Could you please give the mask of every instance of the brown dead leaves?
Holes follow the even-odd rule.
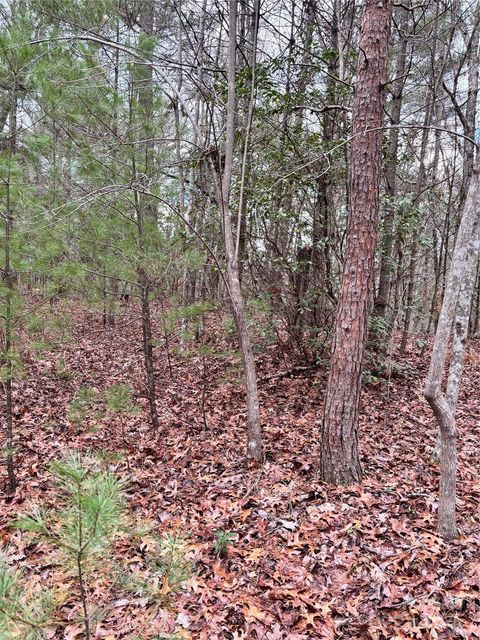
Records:
[[[96,639],[121,640],[136,637],[147,640],[161,633],[201,640],[306,640],[310,638],[355,640],[480,638],[480,487],[478,480],[480,453],[479,398],[480,366],[474,355],[468,355],[465,382],[459,405],[460,455],[459,486],[461,539],[455,545],[445,545],[435,531],[438,474],[429,457],[436,431],[420,392],[426,360],[412,353],[407,363],[408,376],[392,379],[390,388],[380,385],[364,390],[360,439],[365,478],[362,485],[340,490],[320,485],[316,477],[318,421],[324,373],[308,372],[307,377],[269,378],[280,367],[274,350],[260,354],[262,418],[268,458],[262,470],[248,470],[244,460],[245,423],[243,391],[232,372],[237,363],[233,356],[209,357],[205,393],[209,430],[205,430],[200,408],[203,380],[202,358],[193,354],[187,359],[172,355],[174,379],[170,379],[163,347],[155,349],[161,433],[152,434],[147,422],[138,321],[132,315],[111,335],[79,312],[75,340],[63,348],[62,357],[71,376],[58,375],[55,352],[44,359],[30,358],[27,378],[15,384],[16,420],[20,489],[12,502],[2,501],[2,525],[27,502],[51,502],[57,499],[47,478],[46,463],[68,447],[103,451],[120,472],[130,477],[129,506],[132,517],[150,521],[158,534],[178,530],[190,536],[195,570],[182,591],[173,593],[167,580],[162,586],[163,603],[123,594],[110,582],[95,584],[95,601],[106,608],[106,616],[96,628]],[[68,404],[81,384],[102,389],[119,382],[133,385],[141,415],[90,415],[82,428],[76,428],[67,421]],[[40,578],[49,572],[44,551],[26,546],[23,537],[5,527],[0,531],[1,541],[10,545],[12,562]],[[53,638],[81,639],[74,597],[64,608]],[[216,530],[236,533],[222,560],[213,551]],[[136,566],[141,573],[146,549],[138,548]],[[120,545],[116,551],[120,562],[128,553]]]

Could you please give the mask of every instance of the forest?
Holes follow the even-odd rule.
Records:
[[[479,125],[480,1],[471,0],[0,0],[0,640],[423,640],[480,639],[480,190]]]

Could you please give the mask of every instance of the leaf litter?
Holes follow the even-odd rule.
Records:
[[[364,478],[362,484],[340,489],[321,484],[317,476],[319,430],[326,371],[300,367],[298,375],[278,376],[276,371],[295,367],[272,345],[257,355],[267,461],[260,469],[245,462],[245,402],[234,345],[217,336],[208,336],[220,356],[192,351],[187,356],[171,351],[171,377],[163,344],[155,349],[157,393],[161,431],[153,433],[148,422],[139,322],[133,310],[126,311],[114,331],[103,331],[97,317],[78,308],[73,341],[41,354],[26,350],[26,377],[15,382],[16,460],[20,485],[14,498],[2,494],[0,516],[2,545],[8,546],[9,561],[38,582],[58,586],[64,595],[59,617],[46,638],[82,638],[78,601],[50,551],[8,527],[8,521],[31,504],[54,505],[57,499],[47,465],[68,449],[100,452],[118,472],[129,478],[128,505],[131,517],[148,523],[158,535],[174,531],[188,536],[193,572],[179,592],[167,583],[160,585],[162,595],[155,599],[123,593],[113,578],[102,575],[90,585],[92,600],[105,611],[92,636],[107,639],[171,637],[205,640],[405,639],[480,638],[480,482],[478,474],[480,451],[478,342],[470,342],[458,412],[459,446],[458,501],[460,540],[447,544],[435,533],[439,470],[431,458],[437,430],[422,392],[428,358],[413,350],[399,361],[404,374],[363,389],[360,423],[360,444]],[[79,388],[85,386],[100,394],[116,383],[130,385],[139,411],[131,415],[105,411],[96,400],[78,424],[69,419],[69,408]],[[119,540],[112,560],[141,575],[148,572],[141,543]],[[213,552],[217,531],[232,532],[224,558]]]

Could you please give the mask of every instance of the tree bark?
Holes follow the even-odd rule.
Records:
[[[239,271],[235,242],[233,236],[230,206],[230,195],[233,167],[236,99],[235,92],[236,60],[236,21],[237,11],[236,0],[229,0],[229,38],[228,61],[228,87],[226,133],[225,156],[222,176],[218,181],[219,200],[221,209],[226,260],[226,277],[233,314],[238,334],[241,354],[244,367],[247,399],[247,420],[248,426],[247,449],[247,457],[259,462],[263,460],[263,452],[259,405],[255,362],[246,319],[245,307],[240,284]]]
[[[312,324],[315,332],[326,323],[326,315],[327,299],[331,306],[335,301],[335,294],[331,274],[332,269],[331,260],[331,221],[333,209],[332,196],[332,180],[331,169],[327,162],[322,162],[319,168],[319,174],[316,181],[316,196],[313,214],[311,264],[311,274],[310,283],[313,291],[310,296],[312,309]],[[340,41],[341,21],[341,0],[336,0],[333,5],[329,44],[332,49],[338,51],[338,56],[329,59],[328,68],[329,74],[326,81],[326,88],[325,92],[327,104],[337,104],[337,88],[336,77],[341,78],[342,70],[342,45]],[[337,114],[326,109],[322,115],[321,123],[323,144],[325,149],[331,149],[335,136]],[[312,28],[315,22],[316,15],[314,10],[310,8]],[[312,46],[312,34],[308,39],[310,50]]]
[[[327,386],[321,435],[320,475],[323,480],[336,484],[347,484],[358,481],[361,477],[357,432],[362,363],[365,343],[369,305],[372,291],[374,260],[378,229],[379,189],[384,98],[384,84],[386,79],[388,59],[388,43],[392,13],[392,0],[366,0],[363,10],[357,67],[357,78],[353,110],[350,185],[351,207],[347,230],[346,250],[331,362]]]
[[[437,2],[436,9],[436,18],[433,29],[432,36],[433,43],[431,52],[430,79],[425,95],[425,110],[420,151],[418,175],[414,196],[414,206],[418,207],[427,183],[427,171],[426,162],[431,126],[434,114],[434,105],[438,98],[445,67],[446,48],[438,36],[438,18],[440,6]],[[420,236],[420,230],[418,224],[413,233],[408,270],[408,281],[406,299],[404,306],[405,312],[400,350],[401,354],[405,352],[409,341],[414,304],[414,296],[417,277],[417,259]],[[440,55],[438,55],[438,47],[440,47]]]
[[[151,246],[150,235],[156,230],[157,220],[157,209],[153,198],[142,192],[134,191],[137,219],[137,241],[139,253],[137,272],[141,303],[142,339],[149,405],[152,427],[156,430],[160,429],[156,400],[156,388],[154,370],[153,337],[149,294],[151,290],[151,283],[146,268],[148,247]],[[134,118],[138,139],[138,158],[134,148],[132,153],[133,163],[133,179],[145,182],[147,188],[152,181],[155,170],[154,119],[153,68],[152,64],[146,64],[134,69],[133,76],[133,97],[136,101],[137,112]],[[142,7],[139,19],[141,30],[139,38],[139,50],[145,59],[152,63],[154,50],[154,3],[148,0]]]
[[[17,486],[13,449],[13,393],[12,384],[14,372],[13,367],[13,302],[15,277],[12,269],[11,258],[11,250],[13,225],[14,219],[12,199],[11,195],[13,178],[11,167],[16,152],[17,138],[17,96],[15,85],[11,92],[11,99],[9,115],[9,165],[5,187],[6,192],[5,211],[5,234],[4,245],[5,257],[3,273],[3,278],[6,289],[5,296],[4,319],[4,329],[5,337],[4,348],[5,374],[6,423],[6,462],[8,477],[8,489],[10,494],[14,494]]]
[[[470,34],[468,30],[464,33],[467,47],[466,57],[468,66],[468,88],[467,99],[465,107],[464,132],[466,137],[475,139],[477,106],[479,87],[478,51],[480,35],[480,3],[477,3],[473,17],[473,27]],[[462,205],[465,199],[474,165],[475,148],[467,138],[464,142],[464,153],[463,176],[462,185],[460,190],[459,201]]]
[[[244,109],[245,113],[243,126],[244,136],[242,153],[239,201],[238,211],[236,241],[236,252],[239,265],[239,276],[241,281],[246,257],[248,197],[251,179],[251,165],[250,142],[252,130],[256,95],[256,65],[258,28],[260,13],[260,0],[253,0],[253,6],[249,16],[249,25],[246,36],[243,40],[243,57],[250,70],[250,86]]]
[[[440,430],[441,449],[440,460],[440,483],[438,513],[438,530],[446,540],[457,538],[456,511],[455,507],[456,497],[457,435],[455,423],[455,410],[463,363],[463,353],[469,314],[465,312],[465,305],[470,306],[479,240],[473,236],[478,222],[478,201],[480,189],[478,165],[473,171],[451,263],[441,311],[432,351],[428,375],[424,393],[436,417]],[[455,323],[454,347],[446,393],[442,392],[442,378],[446,363],[449,340],[454,319]]]
[[[390,132],[388,146],[388,156],[386,164],[385,173],[387,203],[385,209],[385,215],[383,225],[383,234],[381,248],[380,269],[378,290],[374,305],[374,313],[377,318],[385,319],[390,295],[392,267],[392,252],[394,237],[395,204],[394,199],[397,192],[397,177],[398,151],[400,130],[398,126],[400,122],[404,90],[408,39],[409,11],[403,7],[398,10],[402,13],[399,28],[400,35],[398,43],[398,49],[395,72],[395,79],[391,104],[390,122],[393,126]]]

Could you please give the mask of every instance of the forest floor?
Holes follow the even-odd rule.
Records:
[[[47,465],[69,449],[101,453],[113,469],[129,479],[127,502],[130,517],[149,523],[156,535],[177,532],[188,538],[189,577],[178,591],[164,579],[157,598],[123,591],[114,573],[124,571],[154,579],[147,561],[150,533],[138,541],[120,538],[105,566],[97,570],[88,584],[91,601],[105,609],[92,637],[111,640],[165,638],[298,640],[307,639],[480,638],[480,351],[478,343],[469,343],[458,413],[459,440],[458,509],[461,538],[447,545],[435,533],[439,469],[430,459],[437,431],[422,392],[429,353],[421,357],[415,345],[405,357],[395,356],[397,366],[389,382],[375,379],[363,390],[360,429],[361,458],[365,476],[362,485],[335,489],[318,482],[318,424],[325,385],[325,371],[317,370],[289,376],[277,375],[295,366],[275,346],[258,353],[259,384],[267,460],[261,469],[246,465],[244,396],[234,346],[211,333],[208,353],[194,352],[183,358],[171,348],[171,371],[163,342],[156,349],[156,376],[161,432],[153,433],[149,425],[143,380],[140,323],[128,308],[113,331],[105,331],[96,315],[78,312],[72,340],[29,353],[24,377],[15,383],[16,460],[19,486],[13,499],[2,494],[0,505],[1,541],[7,544],[10,562],[24,568],[31,583],[62,586],[66,595],[56,623],[47,632],[47,638],[83,639],[78,592],[46,545],[6,525],[13,517],[37,504],[53,507],[59,499]],[[100,402],[82,416],[82,424],[70,421],[72,401],[81,385],[100,392],[119,382],[131,385],[141,411],[133,415],[101,410]],[[213,549],[216,531],[231,532],[225,557],[218,556]],[[206,421],[201,413],[203,395]]]

